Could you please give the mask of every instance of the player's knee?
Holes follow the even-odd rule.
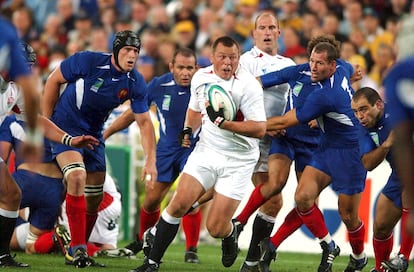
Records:
[[[69,186],[71,185],[75,186],[84,185],[86,180],[86,172],[85,165],[81,162],[74,162],[76,163],[72,163],[65,165],[62,169],[62,171],[64,175],[64,177],[67,182]]]

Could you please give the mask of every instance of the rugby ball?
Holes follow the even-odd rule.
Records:
[[[217,85],[209,85],[207,88],[207,97],[210,104],[213,108],[217,112],[221,106],[223,108],[224,116],[225,120],[231,121],[235,119],[236,113],[236,107],[234,102],[232,98],[221,86]]]

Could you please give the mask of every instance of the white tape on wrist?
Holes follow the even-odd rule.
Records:
[[[148,181],[152,180],[151,179],[151,175],[150,174],[146,174],[145,176],[145,180]]]
[[[66,133],[65,133],[62,138],[61,141],[62,144],[69,146],[71,146],[71,142],[73,138],[72,136]]]

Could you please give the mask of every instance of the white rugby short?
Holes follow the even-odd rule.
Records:
[[[195,177],[202,185],[206,191],[212,187],[214,187],[215,191],[227,197],[237,200],[242,200],[247,190],[245,189],[251,184],[251,177],[259,156],[258,150],[255,150],[249,153],[229,153],[227,154],[219,153],[212,149],[204,146],[197,145],[190,155],[184,168],[183,172]]]

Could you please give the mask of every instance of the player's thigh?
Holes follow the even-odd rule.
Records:
[[[21,191],[18,185],[13,179],[9,173],[7,165],[1,160],[0,165],[0,176],[1,174],[0,183],[0,208],[7,209],[5,210],[15,209],[17,210],[20,203],[21,197]]]
[[[402,210],[394,204],[392,200],[391,200],[383,194],[381,193],[378,198],[375,210],[374,227],[373,226],[374,235],[378,236],[386,236],[390,234],[402,215]],[[380,238],[386,238],[382,237]]]
[[[205,192],[205,190],[201,183],[197,179],[190,175],[186,173],[182,173],[180,178],[175,192],[167,207],[167,211],[170,215],[178,218],[183,216],[191,207]]]
[[[291,159],[290,158],[283,154],[273,154],[269,156],[269,183],[274,186],[277,191],[279,192],[282,190],[286,183],[289,175],[291,163],[292,163]]]

